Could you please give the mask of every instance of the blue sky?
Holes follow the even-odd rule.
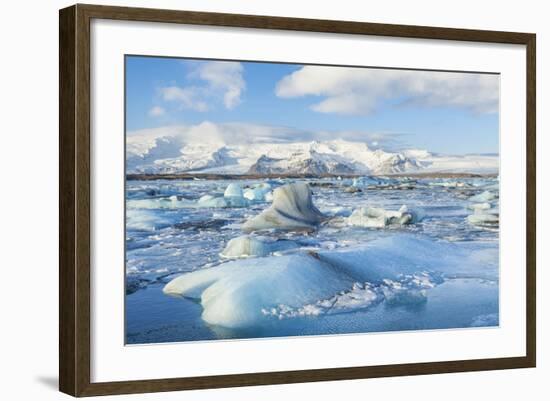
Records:
[[[329,137],[366,142],[374,147],[391,148],[419,148],[446,154],[497,153],[499,125],[498,112],[498,75],[312,66],[284,64],[245,62],[222,62],[186,59],[126,56],[126,123],[128,132],[175,125],[195,126],[207,121],[215,124],[236,123],[264,126],[285,127],[296,130],[295,141],[315,139],[317,132],[323,132],[322,140]]]

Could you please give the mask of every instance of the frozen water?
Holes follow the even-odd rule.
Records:
[[[361,332],[498,325],[498,224],[472,224],[467,221],[469,215],[498,213],[498,196],[486,201],[471,201],[471,197],[488,191],[498,195],[498,180],[493,178],[435,179],[380,178],[374,185],[358,187],[360,191],[346,192],[353,179],[341,179],[307,179],[318,222],[309,229],[281,230],[274,227],[262,229],[262,237],[252,236],[269,245],[269,252],[253,252],[245,256],[238,246],[223,256],[231,241],[244,235],[243,225],[269,210],[297,212],[300,208],[288,208],[289,201],[268,203],[281,187],[296,182],[290,179],[270,180],[179,180],[128,181],[126,218],[127,342],[132,343]],[[256,302],[257,310],[245,309],[234,327],[208,323],[201,317],[206,309],[201,302],[200,291],[195,291],[196,300],[170,297],[163,294],[162,289],[168,282],[184,273],[213,271],[229,265],[253,263],[262,268],[285,258],[295,261],[298,256],[312,262],[310,267],[333,263],[345,265],[350,278],[336,277],[334,292],[321,288],[318,294],[298,302]],[[403,204],[416,213],[422,212],[422,219],[407,225],[392,224],[382,229],[349,225],[344,222],[356,210],[369,207],[396,212]],[[241,187],[246,207],[228,207],[223,194],[233,182]],[[242,273],[242,287],[234,287],[241,297],[248,281],[261,280],[256,272],[249,277]],[[264,194],[264,200],[251,199],[245,195],[268,186],[272,187]],[[280,283],[281,296],[286,296],[284,272],[275,281]],[[272,244],[292,244],[292,249],[274,249]],[[315,275],[314,280],[323,284],[333,276],[329,275],[322,279]],[[358,264],[373,266],[367,273],[358,268]],[[236,283],[237,279],[216,277],[220,281]],[[217,321],[215,307],[206,315]],[[268,297],[271,287],[263,283],[261,287]],[[435,182],[453,182],[448,185],[429,185]],[[305,278],[296,282],[308,289]],[[363,248],[369,250],[368,257],[358,250]],[[386,263],[379,270],[376,259]],[[224,299],[221,293],[212,299]],[[479,202],[490,206],[476,207]],[[356,252],[356,263],[350,257]]]
[[[491,204],[487,202],[482,202],[484,203],[476,203],[469,205],[468,204],[468,208],[473,210],[476,211],[486,210],[491,209]]]
[[[241,328],[260,323],[265,317],[262,313],[262,308],[284,304],[297,307],[319,299],[326,298],[350,286],[353,282],[350,278],[333,271],[330,266],[321,262],[309,254],[296,255],[267,258],[258,258],[232,262],[182,275],[168,283],[164,288],[164,293],[199,298],[204,309],[202,317],[207,323],[219,325],[230,328]]]
[[[306,252],[284,256],[236,261],[182,275],[168,283],[164,289],[165,293],[199,299],[204,309],[203,318],[207,323],[233,328],[240,328],[261,325],[268,315],[265,311],[275,310],[278,317],[308,314],[319,314],[325,306],[333,311],[367,307],[378,298],[372,286],[381,287],[381,292],[391,303],[415,303],[426,298],[424,289],[433,287],[436,283],[430,276],[440,277],[449,272],[476,277],[489,277],[496,279],[496,266],[481,265],[479,260],[453,244],[442,242],[434,243],[421,237],[397,235],[378,239],[366,245],[354,248],[314,253]],[[364,283],[369,288],[361,287],[358,283]]]
[[[306,230],[314,230],[323,220],[323,216],[315,206],[312,201],[311,191],[309,187],[306,183],[294,183],[282,186],[274,190],[273,202],[271,206],[258,215],[246,222],[243,226],[243,230],[248,232],[261,230],[272,229],[295,231]]]
[[[354,226],[376,228],[383,228],[392,225],[404,225],[411,224],[416,221],[414,213],[408,211],[407,207],[404,205],[397,211],[393,211],[370,207],[356,209],[347,219],[347,224]]]
[[[237,183],[230,183],[227,187],[224,193],[224,197],[234,197],[241,198],[243,197],[243,193],[241,185]]]
[[[271,241],[265,240],[260,237],[254,237],[250,235],[245,235],[230,240],[227,244],[225,248],[219,255],[225,258],[234,258],[257,257],[261,257],[266,256],[272,253],[291,249],[300,246],[296,243],[288,240],[279,240]]]
[[[268,183],[263,183],[254,186],[244,191],[244,197],[251,201],[255,201],[260,202],[267,201],[266,196],[271,190],[271,185]]]
[[[470,198],[470,201],[475,202],[485,202],[490,201],[497,198],[497,195],[494,193],[489,191],[485,191],[481,193]]]
[[[471,215],[468,216],[467,219],[470,224],[479,225],[483,226],[484,225],[498,225],[499,223],[499,218],[498,214],[492,214],[491,215],[490,210],[486,212],[488,213],[475,213]]]

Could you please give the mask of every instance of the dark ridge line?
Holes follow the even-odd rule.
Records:
[[[125,178],[129,181],[138,180],[144,181],[157,180],[192,180],[196,179],[207,180],[240,180],[263,179],[311,179],[334,178],[340,177],[343,178],[355,178],[368,176],[373,177],[394,177],[399,178],[403,177],[420,178],[493,178],[498,177],[498,173],[471,173],[417,172],[415,173],[403,173],[381,174],[322,174],[318,175],[306,174],[229,174],[199,173],[195,174],[185,173],[163,174],[127,174]]]

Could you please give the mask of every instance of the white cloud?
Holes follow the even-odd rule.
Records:
[[[165,114],[165,110],[163,107],[159,106],[153,106],[149,111],[149,115],[153,117],[159,117],[164,115]]]
[[[164,101],[176,101],[183,108],[203,112],[208,110],[207,102],[204,99],[204,91],[196,87],[186,87],[170,86],[159,89]]]
[[[155,138],[164,137],[179,137],[183,143],[194,143],[243,144],[259,144],[266,143],[270,144],[317,141],[325,141],[339,139],[355,142],[367,143],[377,147],[382,146],[386,149],[394,150],[402,148],[407,144],[403,141],[405,135],[396,133],[354,131],[322,131],[304,130],[291,127],[255,124],[238,122],[228,123],[214,123],[207,120],[195,125],[177,125],[138,130],[128,132],[129,143],[136,148],[152,143]]]
[[[401,70],[315,66],[305,66],[282,78],[276,85],[276,95],[283,98],[307,96],[316,96],[324,98],[311,107],[316,112],[356,115],[367,115],[376,111],[383,100],[394,100],[404,105],[413,104],[432,107],[437,106],[447,106],[467,109],[477,113],[493,113],[498,111],[499,91],[499,80],[498,75]]]
[[[245,82],[242,76],[243,68],[240,62],[208,62],[201,65],[196,72],[201,79],[207,82],[210,88],[223,93],[223,101],[226,108],[231,109],[240,103],[240,97],[242,92],[245,88]]]
[[[160,93],[163,100],[170,102],[176,102],[183,108],[203,112],[211,109],[211,105],[216,103],[221,102],[225,108],[232,109],[238,105],[241,101],[241,95],[247,86],[242,76],[243,68],[241,64],[237,62],[200,62],[198,67],[189,73],[188,78],[200,81],[198,85],[182,86],[171,86],[160,88]]]

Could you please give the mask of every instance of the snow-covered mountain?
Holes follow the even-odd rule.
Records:
[[[387,174],[409,172],[498,172],[498,155],[489,155],[443,156],[432,154],[428,151],[415,149],[398,152],[391,152],[378,149],[371,149],[366,143],[341,140],[298,142],[287,141],[270,143],[264,140],[254,143],[231,142],[223,139],[223,136],[209,137],[182,135],[176,130],[172,132],[157,131],[157,135],[127,135],[127,173],[152,173],[152,174],[193,172],[239,174],[303,174],[314,175],[331,174],[339,175],[358,174]]]

